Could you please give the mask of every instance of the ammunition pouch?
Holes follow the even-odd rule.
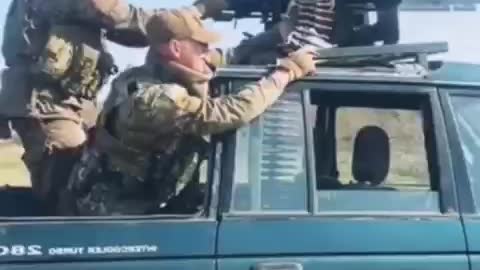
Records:
[[[122,143],[117,139],[108,133],[106,129],[99,127],[96,134],[95,147],[101,157],[105,171],[112,173],[118,173],[121,177],[124,186],[135,186],[139,184],[144,185],[149,193],[144,196],[160,203],[165,202],[178,194],[195,176],[202,162],[207,156],[208,143],[200,138],[185,138],[185,141],[179,143],[179,148],[173,153],[144,152],[130,147]],[[127,183],[133,181],[137,183]]]
[[[171,211],[174,206],[183,205],[183,208],[194,209],[199,198],[204,198],[198,194],[199,185],[195,178],[198,174],[198,170],[202,160],[206,158],[206,142],[201,140],[204,144],[189,145],[184,143],[180,150],[172,154],[161,154],[150,152],[142,152],[125,145],[108,133],[104,128],[100,127],[97,131],[94,144],[86,149],[80,161],[74,169],[67,188],[67,193],[76,198],[75,208],[83,214],[105,215],[114,213],[129,214],[144,214]],[[186,197],[194,197],[194,201],[190,203],[188,207],[178,201],[177,196]]]
[[[66,96],[74,96],[89,99],[94,99],[109,77],[117,72],[112,56],[104,50],[102,33],[100,29],[92,29],[88,27],[84,27],[67,25],[53,25],[50,30],[49,35],[44,47],[32,69],[34,77],[42,81],[56,84],[58,89]]]
[[[157,153],[143,152],[125,145],[116,138],[109,134],[109,133],[104,127],[97,127],[94,145],[103,158],[105,166],[107,170],[120,172],[137,179],[141,182],[146,182],[149,177],[151,164],[154,163],[160,163],[170,158],[165,155]]]

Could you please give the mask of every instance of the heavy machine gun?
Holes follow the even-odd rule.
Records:
[[[399,40],[399,34],[398,11],[402,0],[336,0],[335,9],[335,17],[336,21],[333,31],[332,43],[340,47],[355,46],[365,46],[372,45],[377,42],[381,42],[384,44],[396,44]],[[223,20],[227,20],[250,18],[260,18],[265,26],[265,30],[270,28],[281,20],[282,16],[286,12],[290,0],[230,0],[230,8],[224,12]],[[377,22],[371,23],[369,19],[369,13],[373,11],[377,13]]]

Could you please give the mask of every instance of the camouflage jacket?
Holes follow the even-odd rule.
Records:
[[[189,73],[184,67],[172,64],[155,65],[146,65],[128,70],[116,78],[112,84],[112,90],[103,108],[97,128],[97,136],[92,146],[86,151],[86,156],[72,175],[70,187],[76,191],[76,205],[80,215],[106,215],[147,213],[152,206],[157,207],[173,198],[186,186],[193,181],[208,148],[205,136],[219,133],[241,127],[257,117],[279,98],[284,90],[284,85],[269,76],[244,86],[237,93],[218,97],[209,96],[208,82],[210,78],[185,79],[181,74]],[[127,190],[138,193],[132,197],[143,198],[142,204],[137,200],[121,199],[120,195]],[[147,196],[143,193],[153,180],[154,197]],[[130,188],[133,186],[143,186],[143,188]]]

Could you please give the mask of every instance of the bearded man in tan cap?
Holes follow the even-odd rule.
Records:
[[[75,168],[69,183],[69,193],[74,195],[74,215],[129,215],[159,213],[167,213],[172,210],[172,201],[179,197],[188,198],[177,206],[184,214],[198,211],[193,196],[181,196],[188,190],[196,189],[199,166],[207,157],[208,143],[203,137],[238,128],[248,123],[262,113],[277,100],[289,83],[305,76],[316,69],[310,51],[296,51],[286,58],[279,60],[279,65],[261,80],[244,86],[238,93],[214,98],[209,96],[209,82],[214,75],[208,62],[209,45],[218,41],[219,35],[204,28],[200,13],[192,9],[174,9],[159,12],[150,19],[146,28],[150,45],[149,60],[142,66],[127,70],[119,75],[112,84],[112,90],[101,113],[94,139]]]

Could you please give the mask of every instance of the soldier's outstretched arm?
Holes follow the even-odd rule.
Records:
[[[35,16],[47,19],[47,20],[57,22],[76,22],[94,25],[105,28],[112,27],[117,24],[122,23],[129,19],[131,9],[135,9],[124,0],[29,0],[30,9]]]
[[[128,4],[126,0],[32,0],[30,3],[32,10],[35,14],[48,20],[63,21],[76,21],[88,24],[93,24],[108,30],[107,37],[112,41],[123,45],[139,47],[145,47],[148,45],[146,37],[146,25],[150,17],[154,15],[165,11],[167,9],[145,9]],[[196,13],[200,17],[205,17],[205,15],[223,7],[210,4],[207,9],[201,4],[187,8]],[[205,2],[210,2],[213,0],[208,0]]]
[[[158,102],[154,98],[150,99],[152,103],[154,114],[158,116],[158,123],[152,124],[164,127],[168,125],[165,121],[167,119],[177,132],[201,135],[214,134],[241,127],[260,115],[279,98],[288,84],[289,83],[306,75],[314,71],[315,66],[310,53],[298,51],[287,58],[280,60],[278,68],[269,75],[256,82],[248,84],[241,90],[238,93],[215,98],[208,98],[204,99],[187,94],[187,90],[178,85],[172,85],[158,98],[163,102]]]
[[[144,46],[148,45],[146,37],[146,26],[150,18],[153,16],[166,11],[171,11],[171,9],[160,8],[158,9],[145,9],[131,5],[127,5],[120,0],[88,0],[94,3],[97,9],[102,11],[101,14],[106,15],[108,24],[107,27],[110,31],[107,33],[107,37],[111,40],[118,43],[123,44],[129,43],[132,40],[138,40],[138,43]],[[227,0],[200,0],[195,2],[192,6],[178,8],[181,9],[188,10],[196,16],[200,18],[213,18],[219,14],[221,14],[221,11],[228,7]],[[112,5],[108,8],[107,2],[116,2],[118,5]]]

